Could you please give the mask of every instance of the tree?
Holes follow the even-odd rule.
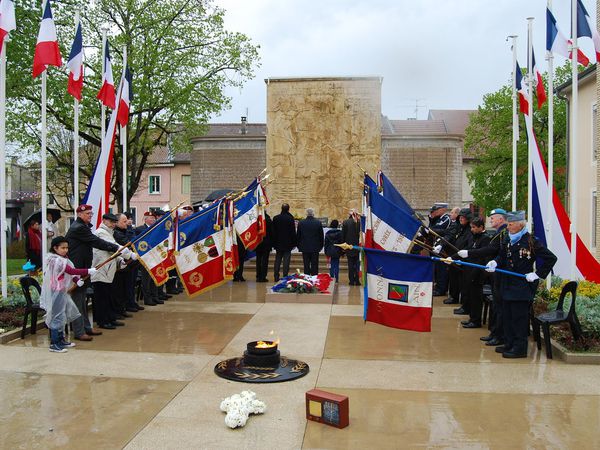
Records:
[[[99,0],[92,2],[67,1],[51,3],[62,55],[66,62],[74,34],[74,18],[76,9],[80,10],[85,52],[85,82],[80,117],[81,157],[80,177],[85,185],[91,174],[100,148],[100,103],[95,98],[101,84],[101,46],[102,26],[107,25],[116,85],[120,80],[123,47],[127,49],[128,63],[132,71],[134,96],[131,107],[127,138],[127,166],[129,174],[128,200],[137,190],[145,164],[154,148],[168,145],[176,152],[190,149],[190,137],[202,133],[210,116],[228,107],[230,99],[223,94],[226,86],[240,86],[253,76],[254,69],[259,65],[258,48],[245,35],[225,30],[223,20],[224,10],[212,5],[212,0]],[[13,34],[8,53],[7,83],[8,107],[8,139],[17,142],[29,153],[40,154],[40,82],[31,78],[32,60],[41,17],[40,8],[31,8],[31,2],[18,2],[16,11],[18,28]],[[64,65],[61,69],[50,68],[48,79],[48,167],[56,171],[59,177],[49,177],[50,187],[56,191],[72,192],[73,166],[72,150],[64,142],[64,132],[73,132],[73,100],[66,92],[67,72]],[[114,169],[110,190],[122,207],[122,152],[118,147],[115,152]],[[64,186],[67,181],[71,183],[70,188]],[[70,205],[59,205],[67,209]]]
[[[484,96],[483,103],[471,117],[470,123],[465,132],[464,150],[466,154],[477,159],[474,167],[467,175],[472,191],[474,202],[488,211],[496,207],[510,208],[512,196],[512,87],[511,81],[497,91]],[[566,102],[554,95],[554,185],[560,194],[565,191],[567,134],[566,109]],[[519,139],[517,147],[517,209],[527,209],[527,140],[524,119],[519,113]],[[533,124],[540,149],[547,162],[548,148],[548,102],[538,111],[534,102]],[[555,70],[554,85],[556,86],[570,79],[570,61]],[[547,92],[547,77],[544,75],[544,83]]]

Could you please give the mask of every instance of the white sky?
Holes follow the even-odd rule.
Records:
[[[238,122],[247,109],[249,123],[266,122],[266,87],[263,79],[272,77],[331,76],[382,76],[382,113],[393,119],[415,118],[415,106],[418,101],[418,119],[426,119],[429,109],[475,109],[481,102],[484,94],[495,91],[510,80],[512,53],[506,36],[518,34],[518,59],[522,68],[526,66],[527,17],[534,17],[533,38],[537,61],[543,71],[547,68],[545,57],[546,0],[307,0],[301,1],[279,0],[215,0],[216,4],[226,10],[225,25],[227,29],[244,33],[260,46],[261,67],[256,70],[254,79],[246,83],[242,89],[230,89],[226,92],[232,99],[232,108],[213,118],[212,122]],[[552,8],[560,29],[568,36],[570,28],[570,0],[553,0]],[[582,39],[580,45],[589,58],[594,61],[593,47],[590,39]],[[583,0],[588,12],[595,18],[595,0]]]

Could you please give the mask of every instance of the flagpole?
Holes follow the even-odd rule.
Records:
[[[554,149],[553,151],[554,141],[553,133],[554,125],[553,92],[553,56],[552,52],[547,50],[548,72],[548,186],[546,212],[546,245],[548,249],[553,250],[552,239],[552,222],[551,220],[553,208],[553,181]],[[546,284],[547,289],[551,289],[551,277],[547,277]],[[547,5],[548,10],[551,11],[552,1],[548,0]]]
[[[516,71],[517,51],[516,44],[518,35],[512,35],[508,37],[512,39],[512,114],[513,124],[512,131],[513,129],[512,142],[512,209],[514,212],[517,208],[517,143],[519,135],[519,129],[517,103],[516,80]]]
[[[2,289],[1,287],[2,298],[7,298],[7,253],[6,249],[7,243],[6,231],[7,227],[6,212],[6,121],[6,51],[8,36],[4,40],[0,52],[0,226],[1,230],[0,241],[1,260],[0,264]]]
[[[123,210],[124,212],[128,210],[127,199],[127,189],[128,185],[127,180],[127,125],[121,127],[120,134],[121,141],[122,147],[122,170]],[[123,45],[123,67],[126,68],[127,66],[127,47]],[[130,104],[132,99],[129,99]],[[123,94],[121,92],[120,98]]]
[[[47,169],[46,158],[47,138],[46,109],[47,93],[46,89],[47,75],[47,67],[42,73],[41,106],[41,120],[42,122],[41,135],[41,215],[42,245],[41,253],[42,259],[42,269],[44,268],[47,249]]]
[[[528,113],[530,123],[533,132],[533,59],[532,55],[533,51],[532,36],[533,17],[527,17],[528,25],[528,94],[529,98]],[[533,232],[532,207],[533,185],[532,162],[532,148],[535,143],[531,137],[533,134],[532,132],[528,141],[528,160],[527,171],[528,175],[527,206],[527,216],[529,231]]]
[[[73,211],[75,212],[79,204],[79,100],[74,97],[74,120],[73,143],[74,169],[74,175],[73,186],[74,190]],[[79,11],[77,11],[75,17],[75,31],[77,32],[80,19]],[[79,76],[84,76],[81,72]]]
[[[576,178],[577,174],[577,126],[578,88],[578,80],[577,55],[578,51],[577,30],[577,0],[572,0],[572,24],[571,28],[572,42],[572,56],[571,60],[572,76],[572,92],[570,133],[571,141],[569,151],[570,210],[571,226],[571,280],[578,279],[577,275],[576,254],[577,250],[576,246],[577,240],[577,182]]]
[[[102,26],[102,79],[101,84],[105,75],[106,67],[106,50],[107,32],[108,28],[106,24]],[[105,131],[106,123],[105,125],[106,117],[106,108],[103,101],[101,99],[101,153],[105,152],[104,151],[104,144],[106,129]],[[102,211],[103,214],[109,211]],[[102,212],[98,211],[97,213],[99,214]],[[104,201],[108,202],[108,200],[102,200]]]

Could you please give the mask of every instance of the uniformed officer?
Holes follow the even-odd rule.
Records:
[[[430,208],[429,219],[429,228],[437,234],[443,235],[450,225],[451,223],[451,218],[447,211],[448,209],[448,203],[437,202]],[[441,296],[446,294],[448,287],[448,267],[444,264],[439,262],[434,265],[434,276],[435,286],[433,294],[435,296]],[[438,255],[442,248],[442,244],[440,243],[433,248],[435,248],[434,253]]]
[[[499,268],[527,275],[523,278],[509,275],[502,275],[500,281],[500,289],[503,305],[503,312],[505,345],[496,348],[497,353],[502,353],[504,358],[523,358],[527,356],[528,344],[529,310],[539,283],[539,279],[547,277],[558,258],[532,235],[527,231],[524,211],[514,211],[507,214],[508,244],[502,248],[496,259],[487,263],[487,271],[492,272]]]

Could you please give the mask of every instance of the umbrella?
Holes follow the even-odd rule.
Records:
[[[23,226],[24,230],[27,230],[30,224],[33,220],[41,224],[41,209],[34,212],[24,221]],[[57,222],[61,217],[61,213],[59,209],[53,208],[47,208],[47,213],[51,214],[52,219],[51,219],[53,223]]]
[[[216,200],[221,198],[230,193],[236,191],[233,189],[217,189],[219,190],[214,190],[208,194],[204,200],[197,201],[193,203],[193,206],[200,207],[204,205],[209,204]]]

